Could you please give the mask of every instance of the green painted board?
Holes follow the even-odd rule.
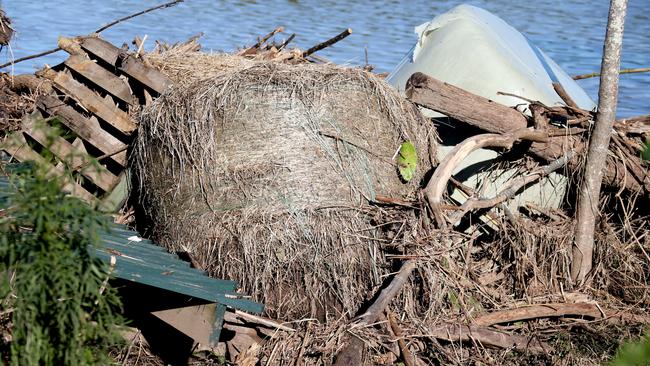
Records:
[[[223,328],[224,319],[226,310],[226,306],[225,306],[217,302],[214,315],[214,319],[213,328],[212,332],[210,336],[210,340],[209,344],[212,346],[216,346],[220,338],[222,328]]]

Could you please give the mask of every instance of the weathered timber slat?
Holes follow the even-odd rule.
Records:
[[[40,155],[31,149],[21,132],[17,132],[7,137],[4,142],[0,146],[15,159],[21,162],[30,161],[34,161],[48,167],[47,177],[64,176],[64,171],[62,166],[54,166],[48,162]],[[87,202],[92,203],[96,202],[96,197],[75,182],[74,182],[69,178],[64,178],[64,185],[62,189]]]
[[[37,107],[49,115],[60,117],[63,123],[80,137],[88,142],[100,150],[105,154],[110,154],[126,147],[126,145],[100,127],[97,122],[85,117],[79,113],[73,108],[60,101],[59,99],[51,95],[43,95],[37,101]],[[126,152],[123,151],[110,157],[110,158],[122,166],[126,166]]]
[[[137,80],[148,87],[160,94],[164,92],[168,86],[172,85],[172,81],[163,74],[152,68],[145,66],[142,61],[131,56],[127,56],[123,61],[119,62],[120,49],[102,39],[95,37],[90,37],[82,40],[81,47],[86,51],[108,63],[116,67],[121,71]]]
[[[468,123],[487,131],[498,133],[503,133],[527,127],[527,118],[518,111],[483,97],[474,94],[416,71],[408,80],[406,88],[406,93],[409,99],[416,104],[431,109],[448,116]]]
[[[45,76],[52,79],[56,88],[78,101],[83,107],[119,130],[126,133],[132,133],[137,127],[130,119],[126,113],[110,103],[82,84],[63,72],[56,73],[49,73]]]
[[[98,58],[115,67],[116,67],[118,58],[121,50],[110,43],[102,39],[95,37],[84,38],[81,42],[81,46],[85,51],[89,52]]]
[[[110,94],[116,97],[122,101],[130,105],[136,105],[137,102],[131,93],[131,90],[126,82],[97,64],[97,63],[81,55],[72,55],[63,63],[68,67],[94,83]]]
[[[23,124],[24,133],[26,133],[53,153],[58,158],[65,163],[71,165],[71,168],[83,166],[79,171],[83,175],[104,191],[110,191],[117,182],[119,178],[100,165],[92,164],[89,155],[80,149],[74,146],[60,136],[56,136],[52,128],[45,124],[34,126],[31,120],[28,117]]]

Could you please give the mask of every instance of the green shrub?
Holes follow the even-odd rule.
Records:
[[[90,255],[89,249],[99,243],[98,231],[105,225],[105,219],[96,211],[78,199],[62,194],[60,180],[47,178],[44,169],[36,167],[12,174],[10,181],[10,192],[3,205],[8,208],[0,213],[0,281],[5,292],[1,294],[3,303],[13,307],[12,318],[11,365],[89,365],[109,363],[106,349],[118,339],[113,326],[121,323],[121,317],[116,312],[121,304],[114,290],[107,286],[108,266]]]
[[[610,362],[610,366],[641,366],[650,365],[650,333],[647,333],[640,341],[627,343],[622,345],[617,352],[613,360]]]
[[[643,150],[641,157],[643,160],[650,161],[650,139],[648,139],[649,140],[646,140],[644,152]]]

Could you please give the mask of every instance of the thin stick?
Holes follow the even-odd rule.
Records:
[[[489,346],[507,349],[514,348],[520,350],[524,350],[533,353],[544,353],[551,348],[546,344],[537,340],[521,335],[507,333],[481,326],[444,323],[442,325],[436,326],[428,329],[429,334],[422,335],[452,342],[457,341],[474,341],[479,343],[484,346]]]
[[[398,273],[393,278],[387,287],[382,290],[377,298],[365,313],[356,318],[359,326],[365,326],[374,323],[384,311],[388,305],[399,292],[410,276],[416,266],[417,262],[414,258],[403,263]],[[335,366],[354,365],[361,364],[361,360],[364,346],[364,342],[354,336],[339,352],[336,357]]]
[[[128,149],[128,145],[127,145],[115,151],[100,156],[96,158],[97,163],[98,162],[109,157],[111,157],[122,152],[127,150]],[[79,170],[84,168],[92,163],[92,161],[90,161],[78,165],[72,168],[73,171]]]
[[[306,57],[316,52],[332,45],[347,37],[352,33],[352,29],[348,28],[336,36],[324,42],[318,44],[303,52],[302,57]]]
[[[170,2],[132,14],[114,21],[103,26],[93,33],[99,33],[115,25],[124,21],[138,16],[158,9],[171,7],[177,5],[185,0],[177,0]],[[40,57],[54,53],[63,50],[59,47],[32,55],[13,60],[4,64],[0,65],[0,69],[4,68],[11,65],[24,61]]]
[[[272,37],[278,33],[280,33],[284,31],[284,27],[280,26],[275,29],[260,39],[259,39],[257,43],[251,47],[249,48],[261,48],[261,46],[265,43]]]
[[[62,49],[58,47],[53,49],[36,54],[19,58],[20,59],[13,60],[4,64],[0,65],[0,69],[1,69],[14,64],[20,62],[36,58],[50,54],[54,53],[61,50]]]
[[[183,0],[175,0],[170,2],[166,3],[150,8],[144,10],[127,16],[116,20],[105,25],[96,30],[94,33],[100,33],[105,30],[111,27],[124,21],[159,9],[171,7],[185,1]]]
[[[362,324],[370,324],[376,321],[379,316],[398,293],[406,282],[415,268],[417,262],[414,260],[409,260],[403,263],[398,273],[393,278],[388,286],[382,290],[377,298],[367,310],[367,311],[358,317],[361,321]]]
[[[560,82],[553,82],[552,84],[554,89],[560,98],[564,101],[566,105],[575,108],[579,108],[577,104],[575,102],[566,91]]]
[[[640,73],[650,72],[650,68],[633,68],[629,69],[623,69],[619,71],[619,74],[623,74]],[[572,77],[575,80],[587,79],[588,78],[597,77],[601,75],[601,73],[597,72],[593,72],[595,73],[590,73],[586,74],[576,75]]]
[[[282,44],[277,47],[278,51],[283,49],[284,48],[295,38],[296,34],[294,33],[290,35]]]
[[[439,228],[446,228],[446,220],[442,210],[442,197],[445,190],[455,168],[473,151],[483,147],[500,147],[508,150],[511,149],[514,143],[520,140],[543,141],[548,137],[543,132],[526,129],[523,129],[504,134],[484,134],[471,137],[465,140],[454,148],[437,167],[429,181],[424,191],[425,196],[432,211],[433,216]]]
[[[398,325],[396,321],[395,317],[393,313],[389,313],[388,318],[390,326],[393,332],[397,338],[398,345],[401,351],[402,355],[402,359],[406,366],[416,366],[415,356],[411,353],[403,337],[403,333],[401,329]]]

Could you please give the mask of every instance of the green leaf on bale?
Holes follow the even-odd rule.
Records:
[[[398,167],[400,175],[403,180],[407,182],[411,181],[415,175],[417,164],[418,159],[416,150],[414,145],[409,141],[405,141],[407,142],[402,143],[399,150],[397,158]]]

